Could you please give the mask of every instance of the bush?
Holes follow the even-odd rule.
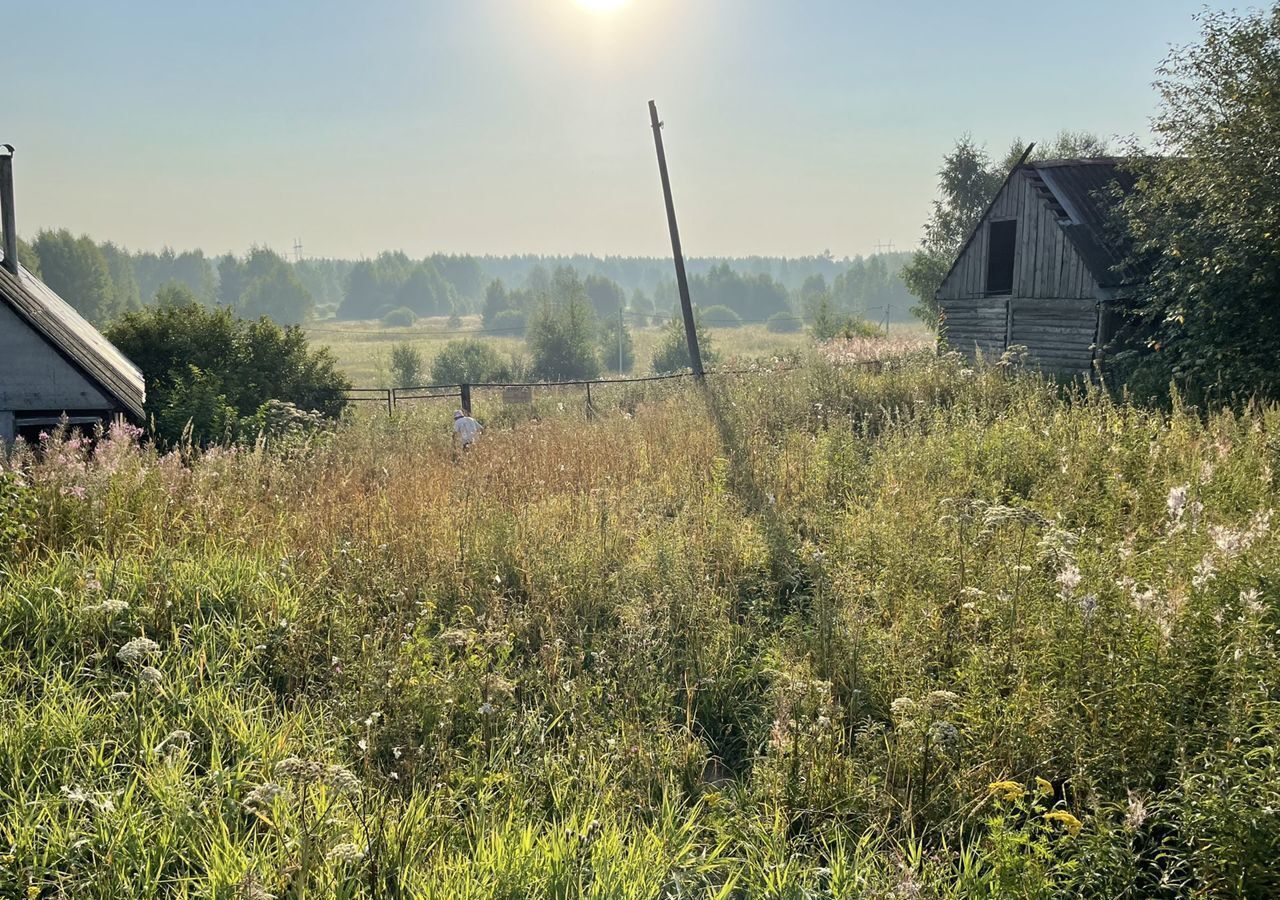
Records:
[[[730,328],[737,328],[742,327],[742,320],[740,316],[727,306],[719,305],[714,305],[701,310],[704,324],[709,327]]]
[[[525,334],[528,326],[528,315],[524,310],[516,309],[506,309],[494,314],[491,319],[486,316],[485,323],[486,329],[501,333],[515,336]]]
[[[666,322],[663,335],[655,350],[651,365],[654,372],[658,374],[670,374],[684,371],[691,368],[683,318],[677,317]],[[704,368],[714,364],[716,357],[711,345],[711,339],[703,325],[701,312],[695,309],[695,327]]]
[[[399,307],[386,313],[382,318],[382,324],[386,327],[409,327],[414,325],[418,318],[417,314],[407,307]]]
[[[803,325],[801,317],[793,313],[787,312],[778,312],[769,317],[766,323],[766,329],[773,333],[795,333],[801,331]]]
[[[838,338],[873,337],[880,335],[881,331],[877,326],[857,316],[838,311],[828,297],[823,296],[816,305],[810,326],[811,333],[816,340],[825,341]]]
[[[506,362],[492,346],[476,339],[461,339],[448,342],[434,360],[431,370],[431,381],[436,384],[452,384],[498,382],[514,380],[514,366]]]
[[[421,386],[425,369],[424,361],[421,353],[410,344],[397,344],[392,348],[391,357],[391,368],[394,388],[405,388]]]
[[[200,444],[238,437],[241,419],[253,416],[269,400],[280,400],[333,419],[345,409],[349,380],[337,371],[335,358],[327,348],[311,350],[300,328],[280,326],[266,318],[253,322],[238,318],[227,308],[213,310],[202,307],[188,289],[170,285],[157,307],[128,314],[107,330],[107,337],[142,370],[146,381],[148,417],[153,421],[154,437],[163,444],[177,442],[186,436]]]

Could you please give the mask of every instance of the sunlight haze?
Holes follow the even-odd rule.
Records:
[[[1083,0],[1066,8],[1002,0],[974,5],[926,0],[897,4],[815,0],[380,0],[358,8],[332,1],[198,4],[137,0],[123,17],[113,4],[68,2],[14,4],[6,15],[9,67],[23,75],[6,101],[0,140],[17,146],[19,228],[64,227],[139,249],[202,247],[214,253],[262,243],[283,250],[299,239],[307,256],[361,256],[396,247],[409,252],[667,254],[669,249],[646,104],[654,98],[663,117],[675,197],[688,254],[867,254],[879,244],[913,247],[930,208],[940,156],[966,131],[999,156],[1016,137],[1046,141],[1064,127],[1109,136],[1143,134],[1155,103],[1151,73],[1170,46],[1194,39],[1200,0]]]

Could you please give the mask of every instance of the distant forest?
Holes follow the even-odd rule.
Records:
[[[672,311],[678,303],[672,260],[652,257],[434,255],[416,260],[401,252],[385,252],[370,260],[304,259],[294,262],[267,248],[255,247],[244,255],[207,256],[201,251],[131,252],[111,242],[100,242],[62,230],[45,230],[20,247],[24,263],[92,321],[101,325],[155,302],[163,287],[168,302],[187,297],[207,305],[229,307],[246,317],[268,316],[284,325],[329,319],[368,320],[407,310],[415,316],[465,315],[493,311],[494,298],[508,292],[535,296],[544,291],[557,267],[571,267],[588,283],[597,312],[607,316],[623,306],[632,313],[660,317]],[[826,254],[808,257],[691,258],[688,265],[694,302],[701,308],[725,307],[749,324],[782,313],[807,314],[825,296],[835,309],[876,321],[909,321],[913,300],[900,275],[911,254],[895,253],[842,259]]]

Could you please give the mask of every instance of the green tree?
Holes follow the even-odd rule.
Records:
[[[420,316],[432,316],[445,315],[452,312],[454,300],[454,292],[433,263],[425,262],[414,266],[407,277],[394,292],[392,302],[398,307],[404,307],[412,310]]]
[[[653,371],[658,374],[669,374],[685,371],[691,369],[691,363],[683,317],[673,317],[664,325],[663,334],[655,350],[651,363]],[[698,338],[699,350],[704,367],[709,367],[716,362],[717,356],[712,347],[712,341],[701,320],[701,312],[695,309],[695,328]]]
[[[533,314],[527,327],[526,338],[532,357],[531,365],[535,377],[549,381],[597,378],[602,370],[597,349],[597,329],[596,318],[582,281],[573,269],[559,266],[550,280],[550,290]]]
[[[219,440],[243,418],[253,417],[268,400],[284,401],[329,418],[337,417],[345,407],[350,382],[337,371],[335,358],[327,348],[311,350],[302,331],[295,327],[283,328],[268,319],[249,321],[238,318],[227,308],[210,309],[199,304],[193,292],[184,284],[172,283],[159,290],[156,306],[124,315],[107,330],[107,337],[143,371],[147,388],[147,412],[155,421],[155,438],[166,443],[180,440],[189,422],[193,439],[201,443]]]
[[[448,342],[433,361],[431,372],[432,381],[436,384],[449,384],[499,382],[510,381],[514,377],[513,366],[504,360],[491,345],[474,339],[461,339]]]
[[[624,319],[616,311],[613,316],[602,320],[600,334],[600,356],[607,371],[624,374],[633,370],[635,363],[635,352],[631,331]]]
[[[610,316],[616,316],[618,310],[626,305],[626,293],[615,281],[598,275],[593,274],[587,276],[583,282],[587,294],[597,315],[602,318]]]
[[[32,245],[19,237],[18,240],[18,256],[20,264],[37,277],[41,276],[40,264],[39,257]]]
[[[938,314],[936,294],[961,247],[976,225],[998,189],[1004,176],[994,169],[985,150],[975,144],[970,136],[964,135],[945,158],[938,174],[940,196],[934,201],[933,212],[920,247],[902,273],[903,280],[918,302],[913,311],[927,324],[935,324]]]
[[[1172,380],[1192,399],[1280,398],[1280,126],[1280,2],[1268,12],[1202,14],[1203,41],[1175,52],[1159,71],[1160,109],[1153,123],[1161,154],[1140,155],[1132,162],[1137,185],[1122,206],[1123,225],[1132,246],[1126,265],[1136,286],[1119,304],[1126,325],[1120,331],[1115,367],[1136,391],[1149,395],[1163,392]]]
[[[392,347],[390,363],[394,387],[399,388],[420,387],[423,380],[425,365],[421,352],[409,344],[397,344]]]
[[[105,242],[98,247],[106,260],[112,284],[115,303],[119,312],[133,311],[141,308],[142,300],[135,274],[132,257],[127,251],[110,242]]]
[[[118,313],[118,307],[107,262],[99,247],[87,236],[75,237],[65,229],[55,231],[47,230],[39,232],[34,243],[34,249],[39,258],[42,278],[50,287],[91,322],[100,325],[107,323]]]

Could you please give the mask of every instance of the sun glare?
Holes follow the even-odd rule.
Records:
[[[575,0],[580,7],[595,13],[605,14],[617,12],[626,6],[631,0]]]

